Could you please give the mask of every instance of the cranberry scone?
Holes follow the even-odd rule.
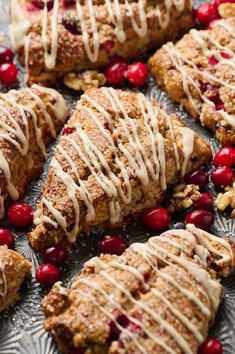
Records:
[[[66,73],[94,68],[98,69],[103,67],[109,63],[111,57],[119,55],[127,59],[133,58],[151,48],[157,48],[165,42],[174,38],[178,35],[186,32],[193,26],[192,5],[190,0],[113,0],[94,0],[61,1],[57,0],[45,2],[45,7],[42,0],[11,0],[11,22],[10,31],[12,46],[19,52],[20,60],[26,65],[29,84],[34,83],[53,84],[58,77],[63,77]]]
[[[105,87],[100,89],[92,89],[87,91],[78,102],[75,112],[62,132],[62,137],[51,162],[49,172],[34,219],[36,227],[29,235],[30,243],[35,250],[40,251],[56,243],[75,242],[77,234],[83,232],[88,232],[95,227],[115,227],[121,224],[127,217],[137,215],[143,210],[161,203],[167,188],[178,181],[185,173],[198,168],[210,160],[211,156],[211,151],[208,145],[200,139],[175,116],[169,117],[158,106],[156,102],[147,100],[143,94],[112,89]]]
[[[185,230],[170,230],[158,236],[150,238],[146,243],[133,243],[121,256],[109,255],[102,255],[86,262],[80,275],[76,276],[68,289],[62,287],[60,282],[55,284],[49,294],[43,299],[42,308],[46,317],[44,327],[55,339],[62,353],[101,353],[117,354],[132,353],[153,353],[164,354],[185,353],[196,354],[199,347],[206,337],[219,305],[222,298],[222,287],[217,279],[218,275],[227,276],[234,268],[234,244],[228,239],[216,237],[189,224]]]
[[[11,250],[4,246],[0,246],[0,312],[4,310],[19,299],[20,295],[20,289],[22,284],[26,278],[30,276],[31,272],[31,266],[29,262],[21,255],[15,251]]]
[[[41,171],[46,154],[46,146],[52,139],[56,137],[56,133],[68,117],[68,109],[62,96],[55,90],[34,85],[31,89],[27,88],[18,91],[12,90],[5,94],[0,94],[0,114],[1,118],[0,123],[0,217],[4,217],[4,201],[8,198],[15,201],[22,197],[25,192],[28,183],[32,180],[38,177]]]
[[[214,22],[211,29],[198,31],[194,29],[187,34],[176,44],[168,43],[158,50],[149,61],[150,70],[157,83],[167,91],[171,98],[179,103],[196,119],[200,120],[201,124],[211,129],[222,144],[235,144],[235,86],[234,77],[235,61],[234,57],[235,49],[235,18],[228,19]]]

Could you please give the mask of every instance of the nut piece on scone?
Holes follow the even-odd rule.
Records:
[[[234,69],[235,47],[234,43],[235,27],[235,18],[232,17],[214,22],[211,29],[207,30],[199,30],[193,29],[180,40],[176,44],[168,43],[161,48],[150,58],[149,63],[150,70],[157,83],[166,90],[170,97],[184,107],[195,119],[200,121],[202,125],[212,130],[219,141],[223,144],[235,144],[235,98]]]
[[[107,65],[114,56],[118,55],[128,60],[136,57],[151,48],[157,48],[165,42],[185,33],[192,27],[194,22],[192,14],[192,2],[188,0],[171,1],[163,0],[142,0],[138,2],[134,0],[118,0],[114,2],[109,0],[83,1],[71,2],[67,4],[63,1],[55,0],[43,8],[35,5],[31,0],[11,0],[10,11],[10,35],[13,48],[18,52],[21,63],[26,65],[28,74],[28,84],[39,83],[46,85],[54,84],[58,78],[64,77],[68,73],[94,69],[100,69]],[[40,1],[35,3],[44,3]]]
[[[20,289],[22,284],[26,278],[30,276],[31,272],[31,266],[29,262],[25,258],[15,251],[11,250],[4,246],[0,246],[0,312],[4,310],[19,299],[20,295]]]
[[[46,155],[46,147],[56,136],[57,131],[64,123],[68,117],[69,112],[66,104],[62,96],[55,90],[34,85],[30,88],[25,88],[18,91],[12,90],[5,94],[0,94],[0,115],[1,119],[0,126],[0,218],[4,217],[4,201],[8,198],[15,201],[21,198],[24,194],[29,182],[39,177],[41,172]]]
[[[79,232],[88,232],[95,227],[115,227],[122,224],[127,217],[139,215],[145,209],[158,205],[163,198],[167,187],[174,185],[188,172],[196,169],[210,160],[211,156],[211,151],[207,143],[197,137],[195,133],[184,125],[177,116],[169,116],[161,110],[155,101],[150,101],[141,93],[128,92],[105,87],[87,91],[78,102],[75,112],[62,132],[62,137],[51,162],[48,176],[34,218],[35,228],[29,235],[29,241],[34,249],[40,251],[56,243],[74,243]]]
[[[55,339],[60,350],[66,354],[77,351],[85,354],[92,353],[107,353],[111,354],[136,353],[197,353],[199,346],[206,338],[209,327],[212,323],[223,295],[222,286],[217,279],[218,275],[227,276],[234,270],[234,244],[229,240],[216,237],[189,224],[185,230],[170,230],[158,236],[150,238],[146,243],[133,243],[121,256],[109,255],[103,255],[90,259],[84,266],[81,274],[76,276],[67,290],[60,283],[56,283],[50,292],[43,300],[42,307],[46,317],[44,327]]]

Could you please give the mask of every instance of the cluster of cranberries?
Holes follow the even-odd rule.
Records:
[[[17,67],[12,63],[14,58],[14,54],[11,49],[4,46],[0,46],[0,82],[4,84],[5,85],[10,85],[14,83],[16,81],[18,73]]]
[[[108,81],[111,85],[119,85],[123,83],[125,79],[131,84],[137,86],[142,86],[145,82],[147,78],[148,74],[148,70],[146,65],[142,62],[136,62],[129,65],[127,63],[124,59],[118,56],[115,56],[111,61],[109,65],[106,70],[106,77]]]
[[[202,3],[198,8],[195,13],[196,17],[200,24],[207,27],[207,29],[211,29],[212,24],[216,21],[220,20],[221,19],[218,12],[218,8],[220,4],[225,3],[234,3],[235,1],[233,0],[212,0],[212,2],[208,3]]]

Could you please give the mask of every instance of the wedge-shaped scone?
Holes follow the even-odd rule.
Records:
[[[194,28],[176,44],[168,43],[155,53],[149,61],[151,72],[158,84],[167,91],[170,97],[182,105],[195,119],[199,119],[202,125],[206,126],[214,132],[218,140],[223,144],[235,144],[235,82],[234,78],[235,62],[235,18],[230,18],[225,20],[217,21],[212,25],[212,29],[198,31]]]
[[[186,173],[199,167],[210,160],[211,154],[209,146],[200,139],[175,116],[169,117],[159,108],[156,102],[147,100],[143,94],[122,91],[111,88],[102,88],[89,90],[81,98],[73,115],[64,129],[60,143],[51,162],[48,176],[34,220],[36,227],[29,236],[30,243],[35,250],[42,250],[50,245],[57,243],[74,242],[78,233],[90,231],[93,227],[116,226],[121,224],[126,217],[137,215],[145,209],[160,203],[167,188],[178,181]]]
[[[15,251],[11,250],[4,246],[0,246],[0,312],[4,310],[19,299],[20,295],[20,289],[22,284],[26,278],[30,276],[31,272],[31,266],[29,262],[21,255]]]
[[[174,1],[170,0],[131,0],[127,1],[121,0],[105,0],[49,1],[49,6],[43,8],[34,5],[43,1],[36,2],[31,0],[11,0],[11,21],[10,30],[12,45],[19,53],[21,62],[26,64],[28,71],[28,82],[50,84],[55,82],[57,78],[62,77],[67,73],[77,71],[82,71],[86,69],[101,68],[108,64],[112,56],[119,55],[127,59],[133,58],[150,48],[157,48],[165,42],[174,38],[179,34],[187,32],[193,26],[192,7],[191,1],[187,0]]]
[[[28,183],[32,180],[38,177],[41,171],[46,154],[46,146],[52,139],[56,137],[56,133],[68,117],[68,110],[65,102],[61,95],[55,90],[42,88],[36,85],[30,89],[26,88],[18,91],[12,90],[5,94],[0,94],[0,197],[0,217],[4,217],[4,202],[8,197],[14,201],[22,197],[25,192]]]
[[[150,238],[146,244],[134,243],[126,250],[122,256],[104,255],[92,259],[86,263],[80,275],[76,276],[68,289],[63,288],[60,283],[56,283],[47,297],[43,300],[42,307],[46,316],[45,329],[53,335],[62,353],[108,353],[112,354],[141,353],[173,354],[180,353],[196,354],[199,347],[206,337],[222,297],[222,287],[217,279],[218,275],[226,276],[234,269],[234,245],[227,239],[219,238],[194,227],[194,225],[187,225],[187,230],[170,230],[158,236]],[[217,273],[212,269],[216,268]]]

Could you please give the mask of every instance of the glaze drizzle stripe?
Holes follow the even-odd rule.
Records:
[[[2,297],[6,296],[7,292],[7,281],[5,271],[5,267],[2,261],[1,260],[0,258],[0,273],[2,274],[2,278],[1,282],[2,281],[1,285],[3,285],[3,291],[0,290],[0,297]]]

